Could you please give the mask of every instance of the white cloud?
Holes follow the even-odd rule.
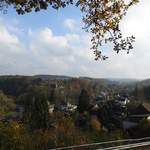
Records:
[[[82,61],[86,61],[88,60],[90,56],[89,50],[88,46],[83,44],[85,41],[85,37],[80,37],[79,35],[75,34],[67,34],[63,36],[55,36],[49,28],[45,28],[40,31],[36,32],[32,32],[33,36],[32,37],[30,45],[30,49],[34,55],[33,57],[38,61],[38,64],[40,64],[41,68],[48,68],[44,72],[46,71],[52,74],[63,74],[78,75],[83,72],[82,71],[83,66],[79,64],[81,63],[82,65]],[[89,43],[88,39],[86,43]]]
[[[22,50],[22,46],[19,41],[19,38],[14,34],[9,32],[7,28],[8,27],[5,27],[1,22],[0,24],[0,45],[1,51],[3,51],[11,53],[20,53]]]
[[[68,19],[65,20],[63,24],[64,26],[72,31],[76,30],[77,29],[77,25],[75,20],[73,19],[68,18]]]
[[[132,34],[136,35],[137,38],[141,38],[141,39],[148,35],[150,32],[150,21],[149,19],[150,15],[149,11],[150,5],[150,1],[144,0],[141,1],[136,5],[130,8],[129,13],[128,11],[127,15],[122,22],[122,29],[126,35]]]

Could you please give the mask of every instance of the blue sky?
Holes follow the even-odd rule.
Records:
[[[136,42],[134,46],[134,50],[128,55],[123,52],[118,55],[113,52],[111,46],[107,46],[103,47],[103,52],[107,54],[110,58],[106,61],[95,61],[93,53],[90,49],[91,44],[90,41],[90,35],[86,33],[82,29],[83,25],[82,20],[82,14],[78,8],[71,6],[60,10],[56,10],[49,8],[48,10],[24,15],[17,15],[14,9],[9,9],[6,15],[0,13],[0,75],[9,74],[21,74],[25,75],[44,74],[50,74],[78,76],[86,76],[104,78],[112,77],[129,78],[150,78],[150,45],[149,41],[150,37],[150,21],[149,19],[150,15],[149,11],[150,5],[150,1],[143,0],[138,5],[131,8],[126,16],[121,23],[121,28],[124,35],[132,35],[136,36]]]
[[[66,18],[72,19],[77,21],[78,25],[81,30],[82,28],[82,14],[79,9],[80,8],[70,5],[64,9],[55,10],[55,9],[50,8],[45,11],[46,10],[41,10],[40,12],[36,12],[28,13],[22,16],[23,15],[17,15],[17,14],[14,9],[9,9],[6,15],[4,15],[2,16],[6,18],[6,20],[10,20],[10,18],[12,18],[18,20],[20,25],[26,30],[30,29],[28,28],[38,29],[42,28],[46,26],[46,27],[50,27],[56,35],[61,35],[71,31],[68,29],[63,27],[63,23]]]

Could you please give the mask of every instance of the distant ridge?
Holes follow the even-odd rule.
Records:
[[[35,78],[39,78],[43,80],[67,80],[72,78],[74,77],[67,76],[61,75],[63,76],[59,75],[35,75],[33,77]]]
[[[147,80],[143,80],[138,83],[139,86],[141,87],[150,86],[150,79],[145,79]]]
[[[140,80],[132,78],[96,78],[84,76],[75,77],[64,75],[55,75],[41,74],[37,75],[39,74],[31,76],[23,75],[0,75],[0,78],[22,78],[22,77],[35,79],[39,78],[43,80],[43,81],[52,80],[67,80],[74,79],[85,80],[89,80],[95,82],[105,82],[107,84],[138,84],[136,83],[143,85],[150,85],[150,79],[144,80]]]

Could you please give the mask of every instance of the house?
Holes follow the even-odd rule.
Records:
[[[97,95],[96,101],[100,103],[106,102],[106,100],[109,100],[109,96],[108,93],[107,93],[103,91],[102,90],[98,96]]]
[[[127,98],[123,97],[122,96],[119,100],[119,102],[120,104],[125,106],[126,105],[131,101]]]
[[[54,106],[54,109],[60,111],[61,111],[68,114],[68,113],[72,113],[77,109],[77,105],[74,105],[68,102],[62,101],[60,103]]]
[[[58,84],[56,82],[53,82],[49,83],[50,88],[53,89],[57,89],[58,88]]]
[[[114,101],[113,103],[112,101],[112,104],[110,108],[111,108],[113,113],[112,116],[116,116],[118,118],[119,115],[121,118],[121,115],[123,119],[127,114],[127,107],[125,105],[118,101]]]
[[[97,104],[98,103],[102,103],[106,101],[105,100],[100,94],[96,99]]]
[[[49,104],[49,112],[50,114],[53,113],[55,105],[53,104]]]
[[[118,95],[117,102],[121,104],[122,106],[126,106],[129,102],[130,104],[130,101],[127,95]]]
[[[98,114],[99,108],[98,104],[93,104],[92,106],[92,103],[89,107],[89,111],[91,116],[97,116]]]
[[[134,117],[139,118],[146,118],[150,117],[150,103],[144,102],[143,103],[138,106],[138,107],[133,110],[130,116],[131,117],[133,117],[136,118]]]
[[[74,105],[68,102],[67,103],[67,109],[72,112],[73,112],[77,109],[77,105]]]
[[[123,128],[124,130],[128,130],[137,126],[139,125],[137,124],[139,124],[141,120],[145,119],[149,119],[150,117],[150,103],[144,102],[140,104],[140,105],[130,112],[130,114],[122,123]]]
[[[95,104],[100,105],[104,104],[105,102],[106,104],[106,101],[102,95],[101,95],[97,96],[97,98],[95,100]]]

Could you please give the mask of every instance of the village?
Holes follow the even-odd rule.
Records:
[[[63,114],[67,117],[73,117],[77,114],[79,115],[78,116],[75,121],[77,126],[83,128],[88,124],[87,116],[91,118],[89,119],[92,120],[96,121],[98,125],[95,130],[103,130],[107,132],[111,132],[110,131],[118,128],[126,132],[134,133],[134,129],[136,129],[143,120],[147,120],[149,123],[150,119],[150,103],[146,102],[141,102],[137,104],[134,107],[128,95],[129,94],[123,94],[115,93],[114,95],[114,99],[116,100],[111,100],[108,93],[106,92],[101,91],[99,95],[93,100],[91,100],[86,111],[80,112],[78,112],[78,104],[72,104],[65,99],[58,102],[58,100],[56,104],[48,102],[49,113],[51,117],[53,114],[58,112]],[[3,117],[1,116],[0,120],[3,121],[9,121],[16,120],[20,122],[22,119],[24,111],[24,107],[21,105],[17,105],[16,108],[16,114],[15,116],[7,117]],[[55,121],[51,121],[51,126],[55,128]]]
[[[124,131],[128,131],[131,129],[136,128],[141,121],[145,119],[149,120],[150,122],[150,103],[144,102],[141,103],[131,109],[130,106],[130,100],[127,95],[117,95],[116,100],[109,100],[107,96],[103,91],[101,94],[101,95],[98,96],[93,103],[90,104],[88,110],[87,110],[89,113],[91,118],[96,118],[96,119],[101,121],[103,125],[103,129],[107,130],[110,129],[113,124],[117,127],[123,129]],[[54,112],[54,111],[58,111],[62,112],[66,115],[70,116],[77,112],[77,105],[72,104],[68,102],[63,102],[58,105],[50,104],[49,105],[49,112],[50,114]],[[84,124],[83,122],[84,118],[84,113],[86,114],[86,112],[85,112],[82,114],[80,114],[80,121]],[[81,119],[83,116],[83,120]]]
[[[51,143],[49,148],[58,147],[68,145],[74,145],[74,143],[80,144],[81,142],[86,143],[114,140],[120,139],[141,138],[149,136],[150,118],[150,104],[147,98],[142,98],[142,92],[138,90],[136,84],[130,85],[122,84],[114,82],[104,82],[104,80],[79,79],[72,79],[42,80],[38,78],[20,77],[10,77],[0,79],[0,89],[1,87],[0,96],[1,107],[0,118],[0,124],[4,130],[0,130],[1,134],[7,135],[11,130],[14,134],[16,131],[16,125],[20,133],[18,138],[28,136],[32,137],[32,132],[37,132],[40,139],[41,129],[45,131],[41,134],[47,134],[50,136],[43,139]],[[26,131],[28,133],[22,136],[22,128]],[[137,96],[139,93],[141,96]],[[64,144],[61,144],[63,140]]]

